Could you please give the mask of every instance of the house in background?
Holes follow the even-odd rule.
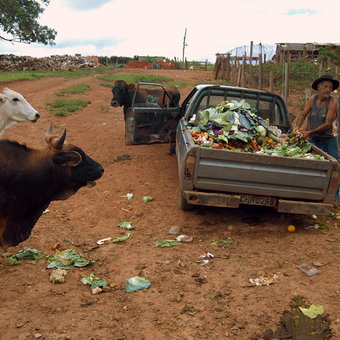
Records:
[[[280,62],[283,60],[287,60],[286,56],[290,56],[287,59],[292,60],[300,59],[313,61],[318,59],[320,47],[327,47],[331,46],[335,49],[336,47],[340,45],[336,44],[328,43],[321,44],[315,43],[276,43],[276,50],[275,54],[272,59],[276,63]]]

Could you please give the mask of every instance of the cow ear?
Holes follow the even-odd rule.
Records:
[[[6,98],[5,94],[1,93],[0,94],[0,102],[4,102]]]
[[[70,151],[72,152],[63,152],[55,154],[54,154],[52,158],[54,163],[58,165],[74,167],[78,165],[82,161],[82,157],[81,156],[78,152],[74,151]]]

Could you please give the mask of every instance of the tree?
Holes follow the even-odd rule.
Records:
[[[54,45],[54,42],[57,32],[45,25],[40,25],[37,21],[41,13],[43,13],[45,9],[49,4],[50,0],[41,0],[37,1],[33,0],[0,0],[0,41],[17,42],[30,44],[31,43],[41,43],[45,45]]]

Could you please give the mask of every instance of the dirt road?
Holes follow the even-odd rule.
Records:
[[[244,339],[271,339],[269,330],[276,331],[283,311],[289,309],[291,299],[297,295],[303,295],[313,304],[323,306],[329,320],[333,334],[332,339],[340,339],[340,234],[334,219],[328,219],[331,230],[305,228],[318,222],[309,217],[279,214],[272,210],[256,207],[237,209],[201,208],[185,212],[178,209],[178,185],[176,156],[168,153],[169,145],[126,146],[124,140],[123,109],[110,107],[111,92],[94,77],[71,79],[55,78],[2,84],[23,94],[42,116],[36,124],[20,123],[7,130],[3,138],[13,139],[36,148],[44,147],[44,134],[51,121],[57,134],[67,127],[67,141],[79,146],[106,169],[104,175],[93,189],[83,188],[73,197],[65,201],[52,202],[47,213],[40,218],[28,240],[7,250],[9,257],[25,247],[37,249],[46,255],[54,253],[51,248],[57,241],[62,243],[60,250],[72,248],[95,262],[91,267],[70,269],[63,284],[52,284],[49,279],[51,270],[46,268],[46,260],[42,259],[36,264],[22,263],[11,267],[1,258],[0,277],[1,300],[0,309],[0,338],[8,340],[29,339]],[[56,98],[56,90],[83,82],[92,86],[88,94],[73,96],[90,100],[91,104],[83,110],[66,117],[56,117],[47,111],[47,103]],[[194,83],[213,81],[212,73],[203,71],[121,70],[116,72],[159,74],[168,76],[177,81],[185,81],[192,84],[180,92],[183,99]],[[194,241],[169,248],[152,247],[159,240],[178,237],[167,233],[172,226],[180,227],[179,233],[192,237]],[[95,295],[79,280],[93,273],[108,282],[108,291]],[[128,232],[132,235],[126,242],[97,245],[98,240],[108,237],[114,238],[126,235],[127,231],[117,227],[119,220],[131,222],[136,229]],[[144,277],[152,283],[148,289],[127,293],[124,288],[126,280],[135,276]],[[248,280],[264,276],[269,277],[278,276],[277,281],[267,286],[252,286]],[[302,263],[318,266],[320,274],[310,277],[296,268]],[[290,223],[296,226],[296,233],[288,233],[287,228]],[[142,202],[142,196],[153,196],[153,201],[146,203]],[[121,196],[131,193],[135,196],[130,200]],[[203,258],[209,252],[214,258]],[[209,260],[205,265],[203,259]]]

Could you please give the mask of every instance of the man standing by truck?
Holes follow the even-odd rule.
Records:
[[[298,118],[294,127],[294,131],[300,131],[305,139],[309,138],[310,142],[312,143],[338,160],[338,143],[336,122],[337,114],[337,103],[330,93],[339,87],[339,82],[328,75],[324,75],[314,81],[312,85],[313,89],[319,92],[319,93],[311,97],[308,101],[300,117]],[[307,130],[299,130],[307,117],[308,116]],[[339,200],[338,191],[335,199]]]

